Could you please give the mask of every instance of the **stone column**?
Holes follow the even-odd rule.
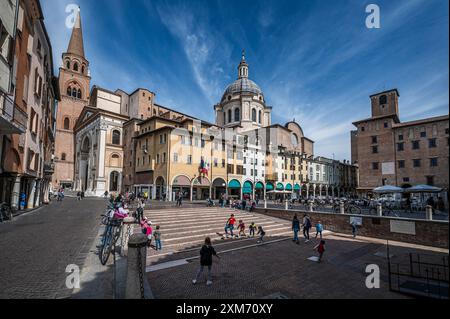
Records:
[[[313,212],[313,201],[310,201],[308,202],[309,206],[309,211],[312,212]]]
[[[428,205],[426,207],[426,219],[431,221],[432,219],[433,221],[433,210],[432,206]]]
[[[102,179],[106,178],[105,177],[105,159],[106,139],[106,124],[101,123],[100,128],[100,139],[98,147],[98,153],[99,151],[98,160],[98,169],[97,176]]]
[[[190,200],[192,203],[193,199],[193,186],[191,183],[190,190]]]
[[[306,187],[306,197],[308,200],[309,196],[309,184],[307,184]]]
[[[377,216],[383,216],[382,211],[382,205],[381,203],[377,203],[376,207],[377,209]]]
[[[122,256],[126,256],[128,251],[128,245],[129,239],[132,233],[134,223],[136,222],[134,217],[127,217],[123,219],[123,225],[121,231],[121,248],[120,252]]]
[[[343,201],[341,201],[340,204],[340,214],[344,214],[345,212],[345,206]]]
[[[288,210],[289,208],[289,203],[288,205],[289,202],[286,198],[285,203],[285,210]]]
[[[128,250],[126,284],[125,299],[142,299],[141,290],[141,284],[145,287],[144,283],[141,283],[141,280],[146,281],[146,264],[147,242],[147,238],[143,233],[138,233],[130,236],[128,243]],[[139,252],[142,258],[138,259]]]
[[[36,181],[37,180],[33,179],[29,181],[30,185],[30,193],[28,197],[27,208],[29,209],[34,207],[34,203],[36,187]]]
[[[35,199],[33,207],[39,207],[40,205],[41,196],[41,192],[42,180],[37,180],[36,183]]]
[[[243,187],[241,187],[240,190],[240,200],[243,200]]]
[[[18,210],[19,208],[19,204],[20,186],[21,178],[20,176],[16,176],[14,180],[13,190],[12,191],[11,202],[10,204],[12,209],[14,210]]]

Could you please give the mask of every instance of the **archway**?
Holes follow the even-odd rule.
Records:
[[[192,199],[195,200],[205,200],[210,197],[211,197],[210,190],[210,182],[208,178],[201,176],[200,176],[192,180]]]
[[[224,179],[222,178],[216,178],[213,182],[213,198],[216,199],[220,199],[222,195],[226,194],[226,183]]]
[[[255,199],[263,199],[264,197],[264,184],[260,181],[256,183],[255,188]]]
[[[253,183],[250,181],[245,181],[243,185],[242,192],[245,200],[246,198],[247,200],[251,198],[253,194]]]
[[[241,189],[241,185],[239,181],[235,179],[232,179],[228,184],[228,188],[230,197],[235,198],[240,198],[241,196],[241,192],[240,194]]]
[[[161,200],[165,199],[166,194],[165,193],[165,182],[163,177],[159,176],[155,181],[156,199]]]
[[[172,183],[172,195],[173,193],[172,199],[176,199],[177,197],[181,195],[183,199],[190,199],[190,190],[191,181],[187,176],[183,175],[180,175],[175,177]]]
[[[117,171],[113,171],[110,173],[109,180],[109,192],[118,192],[119,190],[119,174]]]

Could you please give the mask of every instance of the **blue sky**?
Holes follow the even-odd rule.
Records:
[[[354,128],[351,122],[370,116],[370,94],[396,87],[400,92],[400,118],[404,121],[425,117],[448,114],[449,55],[449,4],[447,0],[398,0],[380,1],[342,0],[338,1],[318,0],[287,1],[283,0],[220,0],[153,1],[137,0],[41,0],[47,28],[53,45],[55,66],[59,66],[62,52],[66,50],[71,32],[65,27],[66,5],[72,3],[81,6],[85,51],[91,65],[92,83],[112,90],[119,88],[129,92],[144,86],[157,94],[156,102],[209,121],[214,121],[213,105],[219,101],[227,85],[236,79],[238,65],[242,49],[246,50],[247,60],[250,66],[249,77],[261,87],[269,105],[273,106],[272,122],[283,124],[294,118],[300,123],[306,136],[315,141],[315,154],[340,159],[350,159],[350,130]],[[381,29],[369,29],[365,28],[366,6],[375,2],[381,9]]]

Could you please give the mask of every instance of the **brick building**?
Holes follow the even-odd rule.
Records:
[[[411,185],[424,184],[432,185],[448,189],[449,161],[449,116],[446,115],[407,122],[400,122],[398,109],[399,93],[397,89],[393,89],[370,96],[371,100],[372,116],[366,119],[354,122],[357,130],[351,132],[352,163],[357,163],[359,167],[360,191],[364,192],[369,191],[378,186],[387,184],[403,187],[407,187]]]

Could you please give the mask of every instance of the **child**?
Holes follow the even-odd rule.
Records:
[[[228,219],[225,227],[226,237],[227,238],[229,238],[228,234],[228,230],[230,230],[231,237],[233,238],[234,236],[233,232],[234,228],[234,223],[235,225],[236,219],[234,218],[234,214],[231,214],[230,218]]]
[[[256,226],[254,222],[253,221],[249,227],[250,234],[249,235],[249,236],[254,237],[255,235]]]
[[[239,220],[238,228],[239,232],[239,237],[246,237],[245,230],[245,225],[243,221],[241,220]]]
[[[212,246],[211,241],[212,240],[208,237],[205,238],[205,243],[202,247],[200,251],[200,267],[197,273],[196,278],[192,280],[192,282],[195,286],[199,278],[202,273],[205,266],[209,268],[208,269],[207,286],[212,284],[211,270],[212,264],[212,256],[215,256],[220,259],[215,250]]]
[[[356,227],[356,223],[353,219],[352,223],[351,221],[352,233],[354,239],[356,236],[357,229]]]
[[[257,243],[261,243],[263,240],[264,235],[265,237],[265,232],[262,227],[263,226],[258,226],[258,231],[257,235],[260,235],[259,240],[258,239]]]
[[[318,221],[318,222],[315,227],[316,227],[316,234],[315,238],[319,237],[317,236],[320,235],[320,239],[322,239],[322,235],[323,227],[320,221]]]
[[[158,224],[156,227],[156,232],[155,230],[153,237],[154,235],[155,243],[155,249],[158,250],[162,250],[161,240],[161,236],[160,227]]]
[[[148,221],[147,218],[143,218],[145,219],[141,221],[141,225],[142,233],[147,236],[148,241],[147,246],[150,247],[151,245],[152,236],[153,230],[151,225],[152,225],[151,221]]]
[[[319,254],[318,262],[320,263],[324,252],[325,251],[324,244],[325,246],[325,241],[323,240],[321,240],[319,244],[314,247],[313,249],[317,249],[317,250]]]

